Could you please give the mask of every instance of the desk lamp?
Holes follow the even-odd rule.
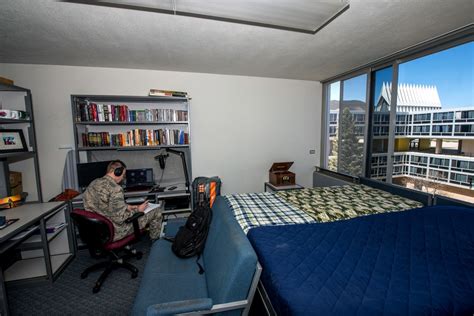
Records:
[[[166,160],[169,156],[169,152],[170,153],[180,156],[181,159],[184,172],[185,178],[186,193],[190,193],[189,188],[190,184],[189,182],[189,178],[186,161],[184,152],[176,150],[169,148],[165,148],[166,154],[161,154],[154,157],[154,159],[159,161],[160,167],[163,171],[166,165]]]

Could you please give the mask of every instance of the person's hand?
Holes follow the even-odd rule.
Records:
[[[146,201],[144,202],[138,206],[138,211],[140,212],[144,212],[144,210],[148,207],[148,203],[150,202]]]

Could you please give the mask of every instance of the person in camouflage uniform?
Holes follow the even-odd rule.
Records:
[[[128,224],[124,221],[135,213],[144,211],[148,205],[147,201],[139,205],[129,205],[125,203],[123,188],[119,185],[125,177],[126,165],[122,162],[117,160],[112,162],[108,165],[106,175],[91,182],[84,193],[83,198],[85,209],[107,217],[112,222],[115,230],[114,237],[114,241],[119,240],[133,233],[133,227],[132,222]],[[160,235],[162,214],[159,208],[151,211],[139,218],[139,226],[142,229],[149,224],[149,233],[151,239],[158,239]]]

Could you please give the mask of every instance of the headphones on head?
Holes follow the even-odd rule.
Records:
[[[114,174],[115,176],[120,177],[123,173],[126,166],[121,160],[115,160],[111,162],[112,165],[116,163],[119,163],[121,166],[114,169]]]

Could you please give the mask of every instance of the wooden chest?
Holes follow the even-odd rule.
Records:
[[[294,185],[295,183],[295,174],[288,169],[292,166],[293,162],[277,162],[272,165],[269,171],[269,182],[275,186],[279,186]]]

